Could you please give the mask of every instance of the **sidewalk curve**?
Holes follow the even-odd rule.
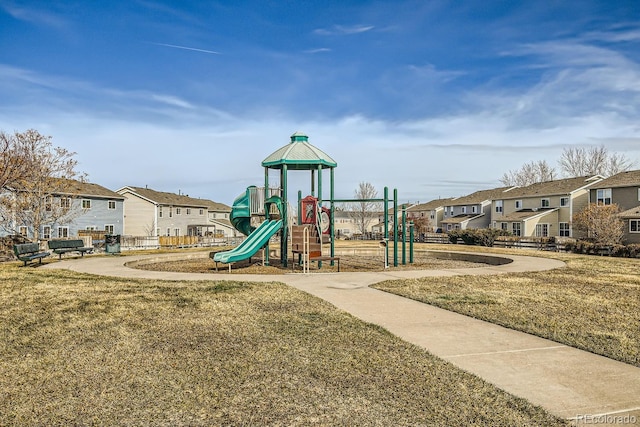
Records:
[[[475,319],[371,288],[369,285],[385,280],[467,274],[502,274],[511,272],[540,271],[564,267],[564,262],[544,258],[508,255],[490,255],[510,259],[510,263],[476,268],[437,270],[412,270],[354,273],[330,273],[270,275],[186,273],[150,271],[131,268],[124,264],[154,260],[185,259],[185,254],[122,256],[93,256],[46,264],[42,268],[62,268],[84,273],[121,277],[166,280],[226,280],[259,282],[278,281],[323,299],[360,319],[383,327],[392,333],[467,371],[471,372],[506,391],[541,406],[556,415],[579,422],[607,425],[606,421],[633,420],[640,425],[640,368],[551,341]]]

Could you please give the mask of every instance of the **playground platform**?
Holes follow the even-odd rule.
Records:
[[[514,261],[508,264],[467,269],[387,271],[383,272],[343,273],[288,274],[277,276],[232,274],[173,273],[133,269],[125,266],[125,262],[147,259],[161,259],[158,255],[124,257],[95,257],[66,260],[45,265],[41,268],[60,268],[85,273],[121,277],[163,280],[240,280],[257,282],[279,281],[323,299],[358,318],[380,326],[392,333],[467,371],[476,375],[506,391],[543,407],[555,415],[571,420],[577,425],[620,425],[630,421],[640,425],[640,368],[551,341],[516,331],[373,289],[369,285],[386,280],[467,274],[498,274],[510,272],[539,271],[562,267],[564,263],[554,260],[523,256],[499,255]],[[177,258],[177,253],[161,257],[165,259]]]

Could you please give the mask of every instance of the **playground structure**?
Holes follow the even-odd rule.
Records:
[[[338,165],[330,156],[308,142],[308,136],[297,131],[290,138],[290,143],[277,150],[262,161],[264,169],[264,187],[251,186],[234,200],[230,217],[232,225],[248,237],[240,245],[229,251],[214,253],[213,260],[217,263],[231,263],[249,259],[262,249],[264,262],[268,266],[270,255],[277,252],[269,250],[269,241],[280,232],[280,259],[282,266],[287,267],[289,260],[289,241],[291,241],[291,253],[293,257],[298,256],[298,261],[307,272],[309,262],[317,262],[320,269],[323,261],[338,262],[339,270],[339,258],[335,254],[334,212],[336,203],[382,202],[384,215],[384,239],[380,246],[384,248],[385,267],[389,267],[390,226],[393,222],[393,266],[398,266],[398,240],[402,237],[402,264],[406,264],[406,244],[407,238],[406,205],[402,206],[400,229],[396,226],[398,217],[398,204],[397,189],[393,193],[393,200],[389,199],[388,187],[384,187],[384,197],[377,199],[334,199],[334,170]],[[297,204],[297,220],[289,215],[288,186],[288,171],[308,171],[310,175],[310,195],[304,198],[299,189]],[[329,172],[329,199],[323,199],[323,173],[326,168]],[[413,263],[413,224],[409,223],[409,230],[410,263]],[[279,172],[279,182],[277,186],[270,186],[270,169]],[[390,203],[393,204],[393,221],[389,220]],[[325,254],[324,246],[329,244],[329,253]],[[328,202],[329,208],[322,205]]]

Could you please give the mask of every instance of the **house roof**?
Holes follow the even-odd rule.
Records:
[[[121,194],[124,192],[129,191],[152,202],[163,205],[197,207],[208,208],[211,201],[193,198],[185,195],[179,195],[174,193],[162,192],[147,188],[128,186],[117,191]]]
[[[424,203],[411,206],[406,210],[411,211],[429,211],[448,205],[452,200],[452,198],[446,198],[442,199],[437,199]]]
[[[620,217],[625,219],[629,219],[640,218],[640,205],[635,207],[627,210],[620,213],[619,216]]]
[[[634,170],[632,171],[627,171],[619,173],[603,180],[598,183],[597,187],[600,188],[625,187],[632,186],[640,186],[640,170]]]
[[[501,199],[511,199],[523,197],[548,196],[557,195],[567,195],[578,189],[595,184],[603,178],[598,175],[594,176],[586,176],[547,181],[543,182],[535,183],[525,187],[516,187],[504,194]]]
[[[478,204],[488,200],[499,199],[504,198],[504,193],[510,190],[515,187],[501,187],[497,188],[477,191],[468,195],[452,199],[450,203],[446,206],[461,206],[465,205]]]
[[[458,224],[477,217],[483,216],[485,214],[460,214],[462,215],[457,215],[453,217],[445,219],[441,221],[441,224]]]
[[[524,209],[514,212],[495,220],[498,222],[515,222],[528,220],[538,216],[546,215],[547,214],[558,210],[558,208],[541,208],[537,209]]]
[[[337,163],[328,155],[318,148],[312,145],[308,141],[308,136],[300,132],[296,132],[291,137],[290,143],[278,149],[262,161],[262,166],[270,168],[280,169],[286,164],[288,169],[299,170],[309,170],[316,169],[319,165],[323,168],[333,168],[337,167]]]
[[[61,194],[91,197],[124,200],[124,197],[120,194],[97,184],[64,178],[58,178],[56,184],[59,184],[60,191],[57,193]]]
[[[225,204],[213,201],[206,199],[202,199],[203,202],[206,203],[209,211],[222,212],[231,212],[231,207]]]

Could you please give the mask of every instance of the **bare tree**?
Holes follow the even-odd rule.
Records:
[[[505,186],[515,186],[524,187],[535,183],[549,181],[555,179],[556,175],[555,169],[548,164],[545,160],[532,161],[523,165],[519,170],[512,170],[504,174],[500,181]]]
[[[602,245],[612,245],[621,243],[624,233],[624,222],[619,218],[620,208],[617,204],[605,205],[591,204],[573,216],[573,226],[576,230],[584,233],[594,240],[594,243]]]
[[[564,149],[559,162],[561,169],[565,175],[571,177],[601,175],[607,177],[630,169],[635,164],[623,154],[615,153],[609,153],[608,149],[603,146],[589,148],[581,147],[570,147]]]
[[[369,224],[376,218],[376,214],[380,212],[382,204],[371,200],[378,198],[378,193],[374,186],[368,182],[361,182],[358,187],[354,192],[354,199],[361,200],[363,201],[352,202],[348,204],[349,217],[355,222],[356,228],[360,234],[365,235],[368,229]]]
[[[77,208],[72,201],[76,191],[72,180],[78,178],[84,179],[84,175],[80,176],[75,170],[77,162],[74,158],[75,153],[59,147],[53,147],[51,137],[42,135],[34,129],[21,133],[16,132],[12,135],[2,134],[8,148],[3,164],[9,165],[9,169],[1,173],[7,177],[4,181],[0,201],[0,219],[6,231],[17,233],[19,226],[30,227],[34,239],[38,239],[42,225],[51,225],[72,219],[72,216],[77,215]]]

